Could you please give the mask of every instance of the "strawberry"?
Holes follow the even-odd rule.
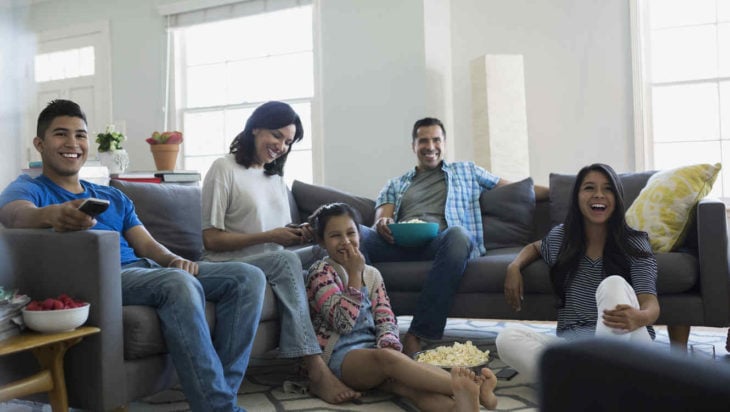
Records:
[[[27,310],[55,310],[70,309],[80,307],[88,304],[84,301],[75,299],[64,293],[62,293],[56,298],[48,298],[42,301],[38,300],[31,301],[26,307]]]
[[[26,310],[33,311],[35,311],[42,310],[42,306],[40,302],[36,301],[32,301],[26,306]]]

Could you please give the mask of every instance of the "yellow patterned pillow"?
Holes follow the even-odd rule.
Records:
[[[655,252],[669,252],[682,243],[689,227],[697,203],[710,192],[722,165],[718,163],[714,165],[702,164],[689,166],[658,172],[651,177],[634,202],[626,212],[626,220],[629,226],[648,233],[651,245]]]

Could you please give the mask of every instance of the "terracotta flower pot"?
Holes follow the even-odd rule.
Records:
[[[179,144],[156,144],[150,145],[150,149],[153,155],[153,156],[157,170],[174,170],[179,150]]]

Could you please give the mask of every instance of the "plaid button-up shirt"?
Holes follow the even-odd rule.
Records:
[[[482,219],[479,198],[484,189],[490,190],[496,186],[500,178],[471,162],[459,162],[449,163],[442,161],[442,169],[445,173],[446,179],[447,193],[444,214],[448,226],[461,226],[471,233],[476,245],[472,257],[486,254],[484,243]],[[415,167],[402,176],[391,179],[379,193],[376,203],[376,208],[384,204],[394,204],[394,218],[397,218],[404,193],[408,190],[416,173]]]

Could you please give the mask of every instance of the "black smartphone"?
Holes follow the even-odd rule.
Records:
[[[509,367],[505,367],[496,373],[496,375],[497,379],[502,380],[510,380],[519,373],[518,372],[518,371]]]
[[[79,210],[83,212],[92,217],[95,217],[106,210],[109,206],[110,202],[108,200],[95,198],[88,198],[79,206]]]

